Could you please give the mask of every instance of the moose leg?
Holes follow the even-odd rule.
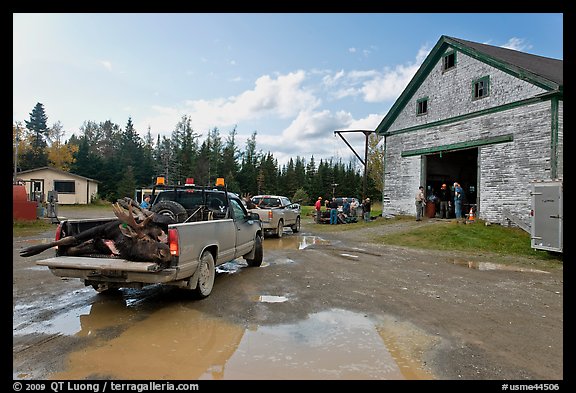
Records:
[[[57,246],[71,246],[77,244],[78,240],[73,236],[69,236],[59,240],[45,244],[41,244],[28,247],[20,251],[20,256],[25,257],[36,255],[50,248]]]

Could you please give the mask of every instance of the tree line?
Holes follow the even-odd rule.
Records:
[[[142,138],[135,128],[130,117],[124,128],[108,120],[103,122],[85,121],[78,132],[63,142],[64,131],[59,121],[48,127],[44,105],[38,102],[23,125],[17,121],[13,126],[15,172],[49,166],[100,181],[98,198],[111,201],[127,196],[133,197],[136,189],[152,187],[157,176],[164,176],[169,184],[184,184],[187,178],[193,177],[196,185],[214,185],[216,178],[224,177],[229,191],[239,194],[266,194],[285,195],[304,204],[313,204],[317,197],[348,196],[362,197],[364,166],[359,167],[355,161],[345,163],[340,160],[328,159],[317,162],[312,155],[308,160],[299,156],[280,166],[272,153],[258,150],[256,130],[245,142],[245,146],[241,150],[235,126],[224,137],[217,127],[207,131],[205,139],[191,127],[192,119],[184,114],[170,135],[153,137],[150,126]],[[370,138],[366,196],[377,197],[381,194],[381,152],[377,145],[377,137]]]

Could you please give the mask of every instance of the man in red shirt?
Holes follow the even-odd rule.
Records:
[[[318,198],[315,204],[316,216],[316,223],[320,223],[321,214],[322,198],[323,197],[318,197]]]

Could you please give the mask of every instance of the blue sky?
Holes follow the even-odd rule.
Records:
[[[139,134],[169,135],[184,115],[191,117],[193,129],[204,137],[211,128],[218,127],[223,138],[236,126],[238,146],[244,151],[246,139],[257,131],[257,149],[273,153],[281,165],[289,158],[341,159],[346,163],[354,155],[341,139],[333,134],[335,130],[375,129],[438,40],[443,35],[514,49],[542,56],[563,59],[563,15],[558,13],[481,14],[351,13],[217,13],[134,13],[14,13],[13,18],[13,122],[24,122],[38,101],[44,105],[50,127],[59,120],[68,137],[78,132],[84,121],[102,122],[110,120],[124,128],[130,117]],[[363,156],[364,134],[345,134],[357,152]]]

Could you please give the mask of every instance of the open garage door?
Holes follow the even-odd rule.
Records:
[[[425,156],[426,180],[426,192],[428,197],[432,193],[436,193],[444,182],[451,189],[453,189],[453,182],[459,182],[464,191],[464,198],[462,206],[462,210],[463,214],[467,214],[471,206],[474,205],[479,209],[478,202],[479,198],[478,191],[478,148],[460,150],[438,153]],[[451,213],[454,216],[453,210]]]

